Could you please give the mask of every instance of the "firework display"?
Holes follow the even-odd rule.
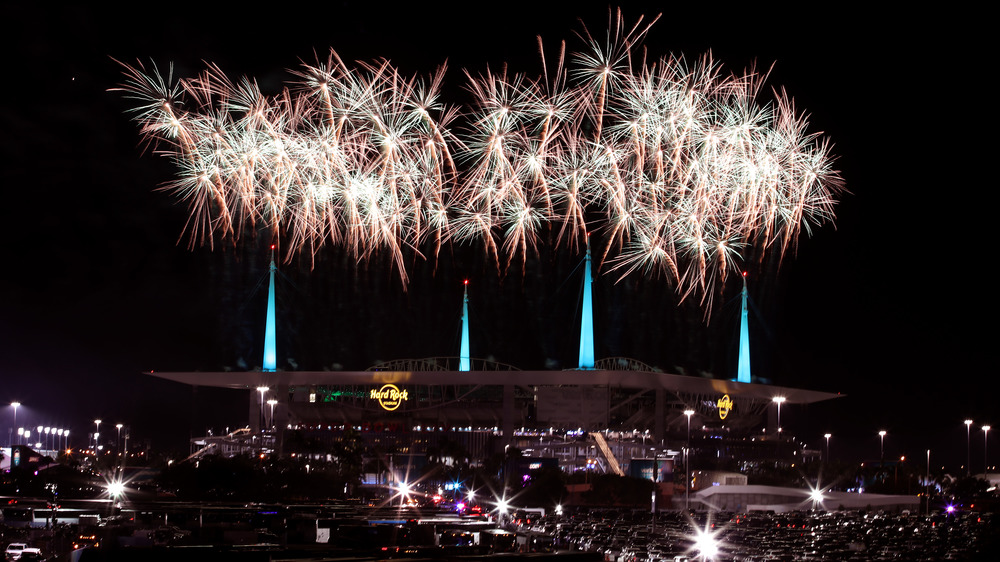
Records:
[[[180,173],[165,187],[191,210],[187,230],[192,245],[239,239],[248,229],[270,228],[287,256],[333,245],[348,249],[359,261],[388,252],[405,284],[408,256],[436,255],[445,243],[479,244],[501,268],[550,246],[579,247],[590,233],[602,271],[615,275],[664,274],[684,298],[692,295],[709,303],[714,285],[739,266],[746,249],[783,254],[793,247],[802,230],[830,221],[842,183],[827,141],[812,131],[783,90],[762,102],[765,75],[752,71],[728,74],[708,55],[690,63],[681,57],[648,58],[641,44],[649,25],[626,26],[619,14],[603,37],[595,38],[584,29],[582,51],[567,58],[564,48],[544,63],[541,76],[502,72],[465,73],[466,88],[474,101],[465,108],[441,102],[444,67],[428,77],[405,76],[387,61],[348,65],[332,51],[328,59],[293,71],[296,80],[278,95],[265,96],[251,79],[233,82],[215,65],[194,78],[175,80],[155,67],[125,66],[124,93],[136,102],[135,115],[144,136],[175,161]]]

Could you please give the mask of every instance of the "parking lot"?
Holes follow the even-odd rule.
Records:
[[[654,520],[650,514],[594,511],[542,522],[539,529],[553,534],[558,548],[601,552],[607,561],[626,562],[696,559],[743,561],[792,560],[996,560],[1000,550],[998,517],[971,512],[947,515],[920,516],[874,512],[799,512],[779,514],[769,513],[696,513],[689,516],[676,512],[659,514]]]

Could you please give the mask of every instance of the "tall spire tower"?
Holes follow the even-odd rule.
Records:
[[[463,301],[462,328],[462,334],[460,356],[459,371],[471,371],[470,344],[469,330],[468,291],[468,280],[464,280],[465,287]]]
[[[583,294],[580,343],[578,369],[593,369],[595,365],[594,338],[592,299],[592,285],[591,254],[588,234],[585,261],[585,273],[583,287]]]
[[[751,383],[750,354],[748,328],[748,294],[746,280],[746,271],[743,274],[743,286],[741,296],[742,303],[740,335],[737,382]]]
[[[268,301],[266,318],[264,350],[262,367],[263,371],[276,371],[276,322],[275,289],[275,278],[276,266],[274,260],[274,255],[275,245],[271,244],[271,257],[269,269],[269,280]]]

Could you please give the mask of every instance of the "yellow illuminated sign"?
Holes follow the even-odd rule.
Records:
[[[392,411],[398,408],[403,402],[408,400],[408,390],[401,390],[393,384],[385,384],[378,390],[372,389],[370,392],[370,399],[378,401],[383,410]]]
[[[734,404],[730,398],[728,393],[721,398],[717,402],[717,406],[720,419],[725,419],[733,408]]]

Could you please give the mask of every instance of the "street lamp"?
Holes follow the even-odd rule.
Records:
[[[780,417],[781,404],[786,401],[786,397],[782,396],[776,396],[772,398],[772,402],[777,403],[777,431],[780,437],[781,428]]]
[[[13,431],[13,427],[16,427],[17,425],[16,419],[17,409],[21,404],[20,402],[16,401],[12,401],[10,405],[13,409],[13,424],[10,430]],[[11,443],[12,445],[12,438],[8,438]],[[8,436],[10,437],[10,431]]]
[[[118,431],[116,442],[116,449],[118,454],[121,455],[121,431],[124,426],[122,423],[115,424]]]
[[[685,489],[685,510],[689,511],[689,506],[690,486],[691,482],[689,468],[690,436],[691,416],[695,413],[693,409],[687,409],[682,412],[687,418],[687,443],[685,449],[685,474],[686,478]]]
[[[885,430],[881,430],[877,433],[880,437],[880,468],[884,463],[884,438],[887,433]]]
[[[825,433],[824,436],[826,440],[826,462],[829,463],[830,459],[830,448],[829,450],[830,444],[830,439],[833,435],[830,433]]]
[[[984,478],[988,479],[987,475],[988,471],[988,453],[987,449],[988,441],[988,432],[992,427],[989,425],[983,425],[982,429],[984,432]]]
[[[263,427],[266,423],[264,405],[265,407],[265,398],[264,400],[265,393],[269,391],[269,387],[265,386],[259,386],[255,388],[260,394],[260,428],[263,432]]]
[[[270,422],[268,426],[270,428],[274,428],[274,422],[273,418],[274,410],[275,405],[279,402],[275,399],[271,399],[266,402],[270,407]]]
[[[964,422],[967,428],[967,476],[971,476],[971,425],[973,424],[973,420],[967,418]]]
[[[777,419],[776,442],[776,462],[780,462],[780,445],[781,427],[780,418],[781,404],[786,401],[786,397],[782,396],[776,396],[772,398],[772,402],[776,403],[777,407]]]
[[[102,422],[102,420],[98,419],[94,419],[95,427],[94,442],[95,452],[99,444],[98,442],[99,432],[99,426]]]
[[[926,512],[929,516],[930,508],[930,458],[931,450],[927,449],[926,453],[927,457],[927,463],[925,485],[925,492]]]

